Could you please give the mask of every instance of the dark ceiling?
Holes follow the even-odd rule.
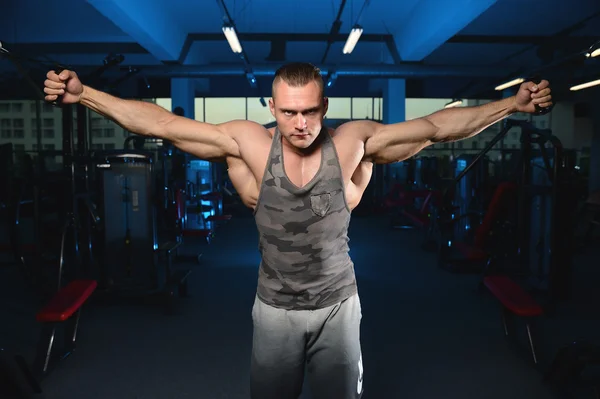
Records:
[[[327,93],[332,96],[378,96],[389,78],[407,78],[407,96],[422,98],[493,98],[501,95],[493,87],[514,77],[538,74],[552,81],[557,97],[588,101],[599,93],[597,87],[572,94],[568,89],[575,83],[600,78],[600,57],[586,58],[583,53],[600,40],[600,1],[572,0],[402,0],[302,0],[201,0],[67,0],[52,3],[40,0],[11,1],[0,15],[0,40],[13,56],[26,57],[44,61],[44,65],[22,59],[19,67],[6,57],[0,58],[0,98],[35,98],[35,86],[42,86],[45,72],[55,61],[74,69],[90,84],[126,97],[170,97],[170,78],[187,77],[194,79],[197,96],[269,96],[271,79],[276,68],[288,61],[306,61],[319,65],[325,75],[338,77]],[[242,56],[232,52],[222,32],[224,22],[234,24],[243,48]],[[352,27],[358,24],[365,30],[352,54],[343,54],[342,49]],[[122,61],[105,69],[105,61],[111,59]],[[256,76],[258,85],[252,87],[247,74]]]

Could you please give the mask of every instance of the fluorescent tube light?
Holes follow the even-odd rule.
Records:
[[[463,101],[461,100],[455,100],[445,105],[444,108],[450,108],[457,107],[461,105],[462,105]]]
[[[574,86],[569,89],[572,91],[576,91],[584,89],[598,85],[600,85],[600,79],[599,79],[592,81]]]
[[[225,36],[230,46],[232,51],[235,53],[240,53],[242,52],[242,48],[241,44],[238,39],[237,35],[233,26],[223,26],[222,30],[223,30]]]
[[[363,32],[363,28],[357,25],[351,30],[344,47],[343,50],[343,54],[351,54],[354,49],[359,39]]]
[[[496,91],[500,91],[513,86],[523,83],[526,80],[523,78],[518,78],[500,85],[495,88]]]

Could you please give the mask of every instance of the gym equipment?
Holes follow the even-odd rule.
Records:
[[[415,163],[414,174],[414,183],[417,189],[425,189],[435,187],[438,179],[439,179],[438,172],[438,161],[437,157],[429,157],[423,156],[416,159]]]
[[[508,245],[513,244],[510,239],[514,235],[510,228],[510,215],[514,213],[517,188],[513,182],[506,182],[498,185],[480,224],[474,229],[472,237],[459,239],[455,236],[456,226],[463,218],[471,220],[471,213],[468,212],[464,214],[457,213],[443,219],[439,217],[434,218],[437,238],[438,260],[440,267],[446,270],[458,273],[480,273],[490,263],[491,259],[504,257],[506,252],[516,251],[516,245]]]
[[[126,152],[104,154],[96,165],[99,199],[98,204],[102,218],[101,264],[99,280],[101,288],[119,289],[119,287],[131,287],[138,286],[147,289],[156,285],[158,276],[155,270],[154,253],[158,246],[153,202],[154,192],[153,162],[150,154]]]
[[[208,161],[195,159],[189,159],[186,165],[186,190],[179,195],[184,194],[185,204],[184,210],[182,235],[185,237],[203,237],[208,243],[214,235],[215,227],[214,223],[208,220],[209,216],[217,215],[221,207],[221,196],[215,195],[214,178],[214,172],[212,163]]]
[[[175,290],[182,297],[187,295],[187,279],[191,270],[172,271],[172,259],[181,243],[169,241],[159,245],[157,236],[154,167],[152,154],[146,152],[117,150],[108,152],[96,153],[96,172],[98,191],[101,195],[98,204],[102,221],[101,225],[102,235],[99,239],[99,247],[102,248],[98,273],[99,288],[109,296],[141,298],[149,298],[157,297],[167,307],[167,311],[171,311]],[[158,258],[160,254],[165,254],[167,262],[166,267]]]
[[[455,189],[454,212],[462,216],[454,220],[454,239],[457,241],[465,241],[468,235],[471,231],[471,226],[476,224],[483,214],[484,210],[482,188],[488,179],[488,169],[487,158],[482,157],[470,173],[464,175],[458,182]],[[462,155],[456,159],[456,163],[455,176],[460,175],[465,168],[472,162],[474,157],[471,155]]]
[[[572,259],[574,250],[573,238],[575,217],[577,202],[573,164],[569,161],[570,155],[564,151],[561,142],[549,131],[540,130],[521,137],[524,160],[519,195],[519,218],[521,222],[518,231],[520,235],[519,245],[520,265],[528,271],[527,285],[545,297],[547,311],[559,301],[568,299],[570,295]],[[538,149],[537,154],[533,150],[534,143]]]

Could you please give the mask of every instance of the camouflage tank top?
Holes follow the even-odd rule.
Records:
[[[281,133],[276,128],[254,215],[259,233],[259,248],[262,258],[259,270],[257,295],[263,302],[279,308],[300,310],[324,308],[344,300],[357,292],[353,263],[350,259],[347,234],[351,213],[346,201],[341,169],[334,143],[328,131],[325,127],[321,132],[322,137],[321,160],[320,168],[312,180],[302,187],[298,187],[288,179],[284,167]]]

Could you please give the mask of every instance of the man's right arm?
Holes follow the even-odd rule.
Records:
[[[63,104],[72,104],[79,103],[104,116],[114,121],[125,129],[136,134],[168,140],[182,150],[205,160],[221,160],[229,156],[240,157],[237,139],[242,134],[248,135],[254,131],[264,132],[264,127],[256,123],[248,121],[234,121],[217,125],[204,123],[178,116],[155,104],[141,101],[121,99],[82,84],[77,75],[74,71],[63,70],[58,74],[54,71],[48,72],[44,90],[47,101],[56,101],[60,96]]]
[[[239,156],[239,149],[235,140],[234,132],[239,129],[248,129],[252,122],[244,121],[234,121],[217,125],[209,124],[178,116],[153,103],[134,100],[127,100],[118,98],[85,85],[79,101],[81,104],[102,115],[114,121],[126,130],[136,134],[168,140],[183,151],[188,152],[202,159],[211,160],[223,159],[229,156]]]

